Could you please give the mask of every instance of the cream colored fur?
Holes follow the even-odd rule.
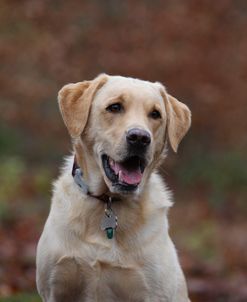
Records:
[[[72,138],[76,156],[90,190],[95,195],[106,193],[110,195],[120,196],[121,200],[114,203],[112,207],[117,215],[119,224],[114,238],[110,241],[100,227],[100,222],[103,215],[105,205],[101,200],[88,196],[81,192],[71,175],[74,156],[69,157],[59,179],[55,182],[50,213],[38,245],[37,254],[37,288],[44,302],[94,302],[98,301],[107,302],[117,301],[122,302],[189,302],[187,288],[174,246],[168,234],[167,212],[172,204],[170,194],[156,170],[164,158],[167,134],[172,148],[176,151],[179,143],[190,126],[190,111],[186,106],[167,94],[163,85],[129,78],[101,75],[94,80],[75,84],[68,84],[59,92],[59,105],[66,125]],[[150,133],[152,142],[147,155],[148,163],[141,183],[136,191],[130,194],[122,194],[116,191],[104,173],[100,159],[100,155],[105,152],[116,160],[121,160],[126,152],[124,137],[126,130],[134,126],[141,127]],[[115,99],[124,103],[126,111],[120,116],[105,113],[106,106]],[[150,119],[148,114],[154,107],[162,113],[162,119],[158,121]]]

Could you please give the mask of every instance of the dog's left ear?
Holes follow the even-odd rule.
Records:
[[[187,106],[172,96],[167,93],[163,85],[159,83],[155,83],[159,88],[164,101],[165,106],[167,115],[167,128],[168,138],[171,146],[175,153],[177,152],[178,146],[182,139],[185,135],[189,129],[191,124],[191,112]]]
[[[65,124],[72,138],[76,138],[80,136],[84,129],[86,125],[88,118],[92,101],[96,93],[107,81],[107,75],[103,74],[98,76],[98,77],[91,81],[86,81],[80,82],[73,84],[67,84],[59,91],[58,96],[58,100],[61,113]]]
[[[167,120],[168,136],[170,144],[175,153],[176,151],[177,153],[178,146],[182,139],[185,135],[189,129],[191,124],[191,112],[187,106],[172,96],[168,94],[167,95],[167,100],[166,98],[165,103],[167,114]]]

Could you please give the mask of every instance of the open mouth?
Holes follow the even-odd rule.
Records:
[[[145,169],[146,163],[145,165],[145,160],[137,156],[128,157],[123,162],[117,162],[105,154],[101,156],[102,158],[103,167],[106,175],[113,185],[117,187],[122,190],[131,191],[136,189],[140,183],[142,179],[143,173]]]

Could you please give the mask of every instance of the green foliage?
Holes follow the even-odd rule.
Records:
[[[4,298],[0,298],[0,302],[41,302],[41,301],[40,297],[36,294],[20,294],[13,296]]]
[[[46,203],[49,199],[52,177],[53,177],[52,172],[49,166],[32,166],[27,164],[23,158],[15,156],[6,157],[0,158],[0,221],[3,222],[12,220],[17,217],[22,217],[38,211],[41,211],[43,207],[48,206]],[[39,206],[43,205],[42,208]]]
[[[18,135],[18,130],[1,125],[0,126],[0,155],[12,154],[19,150],[21,144],[20,143],[20,138]]]
[[[16,192],[21,181],[21,176],[23,173],[25,169],[25,167],[24,163],[20,158],[16,157],[11,157],[7,158],[2,158],[0,164],[0,200],[7,199],[5,198],[9,197]]]
[[[199,185],[206,188],[209,193],[209,200],[215,205],[223,203],[229,196],[229,194],[234,194],[241,204],[241,200],[247,196],[247,156],[239,152],[213,153],[206,153],[202,151],[197,153],[193,153],[193,157],[190,156],[182,165],[177,171],[177,176],[181,183],[187,186],[194,187],[194,188]]]
[[[25,166],[23,162],[20,158],[16,157],[12,157],[8,158],[2,158],[0,162],[0,220],[2,220],[6,218],[10,214],[9,211],[9,200],[11,200],[15,195],[19,188],[21,182],[21,178],[23,173],[25,169]]]
[[[212,221],[208,220],[203,222],[195,228],[189,232],[188,232],[184,238],[186,238],[185,242],[184,243],[187,248],[194,253],[200,258],[198,259],[202,259],[207,262],[211,262],[213,263],[217,260],[219,256],[219,252],[216,245],[217,239],[217,233],[216,226]]]
[[[51,172],[49,169],[49,167],[41,167],[43,168],[36,169],[36,172],[34,176],[34,184],[35,190],[43,195],[49,195],[50,190],[51,186],[52,176]]]

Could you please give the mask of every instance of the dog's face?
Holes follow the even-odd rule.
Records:
[[[86,131],[89,136],[93,146],[95,156],[98,163],[101,168],[104,179],[111,191],[118,192],[133,192],[144,183],[145,176],[148,175],[151,168],[154,164],[155,160],[164,148],[166,123],[167,118],[163,99],[158,89],[154,84],[138,80],[119,77],[115,77],[109,79],[105,85],[99,90],[94,99],[92,106]]]
[[[166,137],[167,135],[175,152],[180,141],[187,131],[190,125],[190,111],[186,106],[167,94],[162,84],[148,82],[130,78],[101,75],[93,81],[67,85],[60,91],[59,98],[61,111],[65,122],[72,137],[81,136],[83,143],[87,144],[92,156],[97,163],[106,184],[112,193],[137,193],[141,191],[150,173],[159,163],[165,148]]]

